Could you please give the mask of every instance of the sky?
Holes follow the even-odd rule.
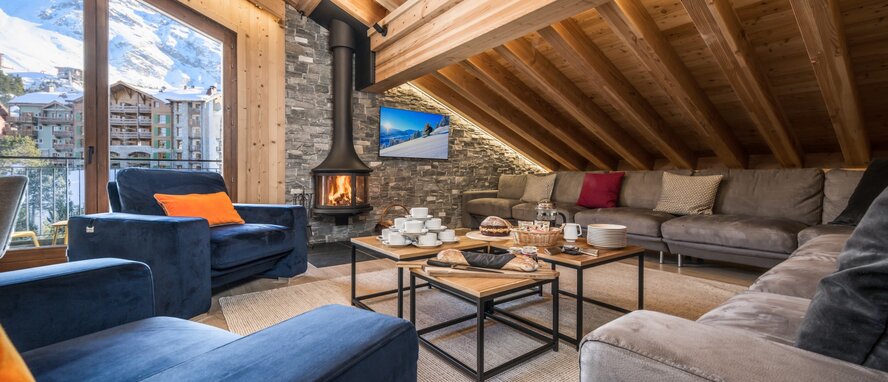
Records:
[[[382,107],[380,113],[381,113],[380,120],[383,135],[390,129],[405,130],[423,130],[427,122],[434,128],[444,116],[437,114],[433,114],[413,111],[400,109]]]

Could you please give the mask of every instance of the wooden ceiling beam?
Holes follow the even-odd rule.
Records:
[[[726,1],[698,0],[681,0],[684,6],[707,46],[755,125],[774,155],[783,167],[802,167],[804,163],[804,156],[800,145],[774,95],[765,72],[760,69],[754,50],[743,30],[739,19],[730,2]]]
[[[727,166],[733,168],[745,168],[748,163],[748,156],[740,143],[711,101],[699,86],[689,71],[639,0],[615,0],[596,8],[611,29],[640,61],[655,80],[665,91],[672,101],[681,106],[687,116],[694,122],[701,134],[718,157]]]
[[[291,5],[293,7],[298,11],[303,12],[307,16],[311,14],[319,4],[322,0],[285,0],[287,4]]]
[[[552,46],[556,52],[579,72],[591,77],[592,82],[596,84],[607,101],[635,124],[641,134],[659,150],[675,167],[691,169],[695,168],[696,158],[691,149],[676,135],[668,127],[665,122],[648,102],[584,32],[578,23],[571,18],[554,25],[543,29],[539,33]]]
[[[564,116],[559,111],[537,94],[507,69],[486,53],[482,53],[458,64],[470,74],[477,78],[531,118],[600,169],[612,170],[616,168],[616,160],[612,156],[598,148],[596,143],[584,136],[586,131],[580,131],[581,127]]]
[[[839,6],[839,0],[790,0],[791,7],[801,31],[802,38],[811,62],[837,138],[846,163],[854,166],[867,164],[871,158],[871,146],[865,126],[860,99],[852,69]]]
[[[477,79],[458,66],[448,66],[432,74],[436,78],[464,96],[468,100],[483,108],[487,113],[495,117],[517,134],[538,147],[569,170],[581,170],[586,168],[586,160],[544,129],[531,120],[524,114],[482,83]]]
[[[347,12],[367,27],[371,27],[388,14],[388,10],[374,0],[329,0],[335,5]]]
[[[562,167],[559,162],[553,159],[536,146],[528,142],[520,136],[515,134],[498,119],[490,115],[480,107],[462,96],[460,92],[455,91],[431,75],[427,75],[410,82],[423,91],[448,107],[456,111],[462,116],[473,122],[477,126],[507,146],[549,171],[555,171]]]
[[[378,39],[375,46],[371,35],[371,48],[376,54],[376,83],[365,90],[380,92],[469,57],[601,4],[610,0],[482,0],[460,1],[421,0],[417,7],[427,3],[436,3],[440,7],[453,6],[433,18],[423,17],[423,12],[403,12],[382,27],[393,26],[398,19],[403,18],[407,20],[401,28],[413,30],[405,33],[393,33],[392,37],[402,35],[397,40],[380,49]],[[391,38],[387,32],[385,38]]]
[[[523,75],[525,80],[532,81],[542,90],[546,97],[562,107],[575,119],[588,130],[595,135],[632,166],[638,169],[651,169],[653,165],[653,157],[642,147],[588,97],[568,78],[562,73],[525,38],[520,38],[494,49],[502,56],[512,64]]]
[[[374,0],[390,12],[394,11],[396,9],[402,5],[406,1],[402,0]]]

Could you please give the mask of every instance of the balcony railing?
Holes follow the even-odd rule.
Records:
[[[138,113],[151,113],[151,107],[142,105],[137,106],[133,105],[109,105],[109,112]]]
[[[136,126],[134,125],[151,126],[151,118],[109,118],[109,123],[113,125]]]
[[[55,143],[52,145],[55,150],[60,151],[70,151],[74,149],[74,145],[72,144],[55,144]]]
[[[32,116],[8,116],[10,117],[6,117],[7,124],[8,123],[36,123],[36,118]]]
[[[115,131],[112,130],[110,134],[112,138],[127,139],[150,139],[152,135],[150,131],[144,132],[137,132]]]
[[[73,124],[74,120],[72,118],[68,118],[50,117],[38,116],[37,118],[41,123],[46,124]]]
[[[73,133],[72,131],[62,130],[54,130],[53,133],[54,136],[60,138],[68,138],[73,137]]]
[[[21,156],[0,156],[0,176],[18,175],[28,177],[28,183],[14,229],[15,232],[34,232],[40,245],[52,245],[53,224],[65,221],[70,217],[85,214],[84,206],[86,194],[83,162],[82,158],[34,157]],[[109,179],[115,181],[119,171],[125,168],[134,167],[166,168],[196,171],[208,171],[221,173],[221,160],[189,160],[130,158],[110,158],[111,164]],[[35,243],[25,234],[13,239],[12,248],[32,247]],[[59,233],[57,244],[63,244],[63,234]]]

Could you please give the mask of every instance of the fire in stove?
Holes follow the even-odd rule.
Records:
[[[351,206],[352,200],[351,176],[344,175],[330,177],[329,179],[332,184],[330,186],[326,196],[327,200],[326,205],[331,206]]]

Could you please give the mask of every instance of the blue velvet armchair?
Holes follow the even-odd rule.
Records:
[[[37,381],[417,381],[418,340],[413,326],[405,320],[341,305],[324,306],[244,337],[213,327],[183,319],[155,316],[153,278],[146,264],[125,260],[108,258],[80,261],[10,272],[0,273],[0,321]]]
[[[227,192],[223,178],[217,173],[133,168],[119,171],[116,181],[108,185],[112,213],[79,216],[68,219],[69,237],[68,257],[71,261],[111,257],[129,259],[147,264],[153,272],[156,310],[159,315],[187,318],[206,312],[210,308],[212,288],[254,276],[273,277],[293,277],[307,270],[307,218],[303,206],[236,204],[235,208],[247,224],[210,227],[204,218],[168,217],[153,197],[154,193],[181,194]]]

